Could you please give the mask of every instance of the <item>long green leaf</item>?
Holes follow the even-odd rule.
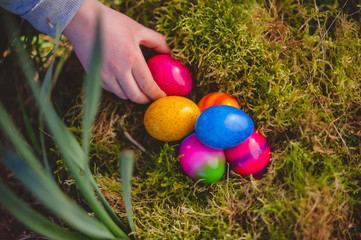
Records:
[[[128,230],[127,227],[123,224],[119,218],[111,207],[106,199],[97,185],[94,179],[93,179],[92,183],[95,190],[99,199],[101,202],[103,206],[114,222],[125,232],[129,231]]]
[[[93,178],[90,171],[89,167],[83,168],[86,164],[83,150],[72,134],[68,130],[57,115],[54,108],[52,106],[49,101],[44,101],[40,96],[39,86],[33,81],[34,71],[26,54],[20,49],[19,54],[20,60],[22,64],[25,76],[26,76],[30,86],[42,112],[45,113],[44,117],[50,130],[54,137],[55,141],[58,146],[63,157],[64,162],[71,173],[79,189],[86,200],[89,206],[94,212],[99,219],[103,222],[114,235],[128,240],[129,238],[112,219],[100,204],[94,192],[94,190],[91,184]]]
[[[31,165],[33,170],[37,172],[41,172],[42,166],[34,156],[27,143],[23,139],[8,115],[7,114],[5,110],[0,103],[0,126],[1,128],[4,132],[10,139],[14,146],[16,146],[19,152],[24,156],[26,156],[27,162],[30,166]],[[83,179],[79,181],[85,182]],[[78,146],[80,148],[80,152],[81,154],[81,149],[79,145]],[[67,131],[67,129],[64,130]],[[72,134],[71,137],[73,137]]]
[[[45,101],[41,96],[40,90],[38,84],[34,81],[35,71],[31,64],[31,62],[28,57],[24,50],[20,48],[18,52],[19,58],[23,68],[23,72],[27,79],[33,93],[41,109],[41,112],[46,113],[44,116],[52,133],[54,134],[54,138],[60,149],[66,149],[66,151],[61,153],[66,157],[73,160],[76,165],[83,171],[84,163],[83,153],[79,144],[75,138],[68,130],[57,115],[56,111],[51,105],[49,101]],[[57,133],[55,137],[55,133]]]
[[[136,232],[134,227],[132,210],[131,195],[131,180],[133,172],[134,165],[135,159],[134,153],[131,151],[125,151],[120,154],[121,177],[122,181],[123,197],[125,205],[126,212],[128,220],[128,223],[132,232]]]
[[[37,140],[37,136],[30,122],[30,120],[24,104],[24,100],[21,94],[20,94],[18,77],[15,74],[15,84],[18,95],[18,99],[20,107],[22,114],[23,120],[27,134],[34,149],[37,153],[41,153],[41,149]]]
[[[0,203],[13,215],[21,222],[28,227],[38,233],[44,236],[48,237],[52,239],[65,240],[63,239],[72,240],[86,240],[86,238],[79,233],[71,232],[55,224],[34,210],[29,207],[14,194],[0,181],[0,193],[1,191],[0,199]]]
[[[84,158],[85,156],[84,162],[87,166],[88,162],[89,143],[91,132],[92,124],[96,115],[101,95],[101,63],[102,65],[101,42],[99,24],[97,26],[97,31],[96,38],[93,50],[91,61],[89,65],[89,71],[86,76],[85,83],[84,113],[82,130],[83,132],[82,141],[83,139]],[[125,225],[121,222],[119,218],[111,208],[107,201],[96,184],[96,182],[92,180],[92,184],[102,204],[107,212],[110,216],[117,224],[123,231],[127,231]]]
[[[44,117],[51,132],[63,156],[63,160],[73,177],[79,189],[86,200],[89,206],[94,212],[101,222],[105,224],[114,235],[128,240],[129,238],[110,217],[99,202],[94,192],[92,185],[95,181],[93,177],[91,176],[89,167],[84,169],[85,164],[84,161],[84,152],[75,138],[68,130],[57,115],[55,110],[51,105],[49,101],[42,101],[38,84],[34,81],[35,71],[32,66],[28,56],[21,47],[18,52],[19,58],[25,77],[26,77],[39,106],[41,111],[44,113]],[[16,29],[11,21],[9,21],[8,26],[12,29]],[[11,32],[15,40],[15,31]]]
[[[101,64],[102,62],[100,30],[100,23],[98,22],[97,24],[95,40],[91,60],[89,67],[89,71],[86,76],[85,81],[85,90],[84,109],[82,131],[82,135],[84,158],[84,169],[88,168],[89,161],[89,157],[90,139],[92,126],[97,110],[101,93]],[[91,174],[90,170],[85,172],[87,179],[91,179]]]
[[[66,48],[64,54],[60,57],[59,61],[58,61],[54,71],[54,73],[52,77],[53,86],[53,88],[56,83],[60,74],[62,69],[63,69],[64,64],[65,64],[69,54],[69,50],[67,49]]]
[[[42,131],[43,127],[44,129],[44,124],[43,117],[40,113],[39,116],[39,122],[40,136],[39,134],[40,139],[41,147],[43,162],[45,169],[45,170],[50,178],[52,175],[51,167],[50,167],[45,144],[44,134]]]
[[[75,138],[65,127],[55,112],[55,111],[48,101],[44,101],[42,102],[38,101],[40,108],[41,106],[42,111],[47,113],[44,117],[51,131],[63,157],[64,162],[70,171],[80,190],[91,208],[102,222],[107,225],[110,230],[117,236],[122,237],[128,237],[123,231],[122,232],[99,203],[92,188],[90,179],[93,179],[89,167],[84,168],[84,152]],[[34,85],[34,92],[38,91]],[[82,173],[78,171],[82,169]]]
[[[56,30],[56,38],[55,45],[53,50],[52,59],[49,66],[45,76],[43,82],[41,89],[41,97],[45,100],[50,99],[51,90],[54,83],[52,83],[52,76],[54,65],[56,54],[59,44],[61,34],[60,33],[60,25],[58,22]],[[46,149],[45,145],[44,134],[42,130],[44,129],[44,121],[42,113],[40,111],[39,116],[39,124],[40,134],[39,134],[41,146],[42,155],[43,159],[43,163],[48,174],[50,176],[52,175],[50,166],[48,161]]]
[[[92,124],[96,114],[101,94],[101,67],[102,61],[101,46],[100,27],[99,22],[97,25],[95,41],[91,61],[89,65],[89,71],[86,76],[85,83],[85,92],[84,109],[83,124],[82,128],[83,132],[83,147],[85,155],[84,163],[88,164],[89,140],[90,140],[91,130]]]
[[[38,160],[34,155],[29,145],[28,144],[20,134],[16,127],[7,113],[5,109],[1,103],[0,104],[0,128],[10,141],[17,149],[22,156],[26,156],[27,162],[36,172],[40,172],[42,168],[42,166]]]
[[[88,214],[81,208],[73,203],[74,202],[62,193],[54,181],[49,181],[49,178],[45,171],[38,172],[34,172],[32,168],[28,165],[24,159],[9,151],[5,151],[0,148],[0,152],[3,160],[6,165],[18,178],[27,189],[32,192],[34,196],[40,200],[44,205],[74,228],[87,235],[93,238],[100,239],[115,239],[111,232],[100,222],[88,216]]]
[[[9,138],[14,146],[16,146],[21,155],[26,156],[27,164],[29,164],[35,172],[41,172],[42,167],[38,160],[34,156],[28,144],[23,139],[3,107],[0,102],[0,127],[3,131]],[[101,200],[106,202],[102,204],[108,206],[108,211],[113,213],[112,218],[120,224],[125,232],[125,228],[115,214],[107,203],[104,197],[101,193],[98,187],[95,182],[94,178],[91,178],[93,186],[94,186],[102,197]],[[47,180],[49,181],[53,179]]]
[[[56,33],[55,44],[53,51],[52,58],[48,68],[46,72],[46,74],[44,78],[41,90],[41,97],[45,99],[50,97],[51,90],[53,85],[52,80],[53,71],[56,54],[59,44],[61,34],[60,33],[60,27],[58,22],[56,29]]]

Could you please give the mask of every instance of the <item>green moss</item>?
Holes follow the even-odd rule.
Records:
[[[345,177],[344,173],[339,172],[339,167],[343,165],[339,160],[344,158],[344,156],[329,156],[311,151],[301,143],[292,142],[289,149],[281,155],[283,155],[282,162],[276,163],[278,169],[273,184],[268,186],[258,199],[262,203],[263,207],[254,209],[266,224],[268,231],[263,233],[264,238],[279,239],[279,236],[285,239],[296,238],[300,239],[325,238],[335,237],[339,239],[343,239],[347,237],[342,229],[346,229],[350,223],[348,217],[353,208],[348,195],[350,190],[346,189],[352,185]]]
[[[148,0],[136,3],[132,1],[104,1],[110,6],[127,14],[147,26],[155,29],[165,35],[172,49],[173,56],[188,64],[194,76],[195,86],[189,98],[197,101],[210,91],[223,91],[235,96],[269,142],[272,152],[271,163],[265,176],[259,180],[239,177],[230,170],[217,183],[207,184],[193,181],[181,169],[177,155],[179,143],[163,143],[151,138],[146,132],[143,125],[143,115],[147,107],[129,103],[105,95],[94,129],[92,143],[92,160],[100,168],[99,183],[109,194],[116,193],[111,203],[115,209],[122,209],[122,202],[116,200],[121,187],[117,187],[118,171],[117,154],[125,148],[138,148],[125,136],[126,131],[145,148],[146,152],[139,150],[133,180],[133,206],[137,237],[141,239],[349,239],[360,236],[361,198],[361,151],[361,32],[360,15],[356,1],[351,1],[343,8],[343,3],[331,0],[315,4],[314,0],[296,1],[222,1]],[[79,112],[73,109],[68,116],[71,129],[76,133],[80,125]]]
[[[324,3],[316,8],[313,1],[298,3],[294,1],[284,1],[276,4],[249,2],[242,4],[236,1],[175,1],[168,1],[159,11],[156,28],[166,35],[172,47],[174,56],[181,59],[190,66],[195,77],[197,86],[191,96],[198,100],[210,91],[225,91],[233,95],[243,104],[242,108],[251,115],[259,129],[265,133],[273,152],[272,164],[264,178],[259,181],[251,181],[233,175],[210,186],[188,182],[174,195],[155,185],[151,187],[162,193],[152,195],[152,202],[142,206],[138,215],[143,223],[139,235],[147,239],[156,237],[178,239],[183,233],[186,238],[195,239],[217,238],[224,239],[246,238],[251,239],[286,239],[347,238],[358,231],[355,227],[360,201],[359,190],[360,129],[361,77],[360,25],[355,19],[339,13],[341,6],[332,1]],[[156,172],[149,175],[153,179],[166,173]],[[344,13],[350,13],[350,8],[344,8]],[[180,171],[178,167],[165,171]],[[178,181],[176,189],[180,186]]]
[[[148,163],[144,169],[146,172],[146,177],[135,178],[135,188],[136,200],[133,205],[136,218],[136,225],[138,226],[137,235],[142,239],[193,239],[226,238],[230,239],[241,236],[243,231],[241,227],[232,228],[227,222],[226,181],[222,181],[212,184],[206,184],[199,182],[195,182],[186,175],[181,168],[177,157],[177,145],[171,146],[165,144],[160,153],[152,162]]]

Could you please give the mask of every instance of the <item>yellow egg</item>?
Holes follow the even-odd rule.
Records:
[[[196,103],[187,98],[179,96],[168,96],[159,99],[153,102],[148,108],[145,113],[144,118],[144,124],[147,131],[151,136],[159,140],[164,141],[176,141],[181,139],[185,137],[191,133],[194,129],[196,121],[200,113],[200,111]]]

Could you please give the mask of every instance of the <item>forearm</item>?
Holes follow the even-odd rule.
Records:
[[[62,32],[77,12],[83,3],[84,0],[36,0],[38,1],[30,0],[0,0],[0,6],[9,11],[20,16],[31,23],[36,29],[53,37],[55,37],[56,33],[56,27],[59,22],[60,27],[60,31]]]

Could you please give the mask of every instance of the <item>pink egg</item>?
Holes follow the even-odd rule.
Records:
[[[194,132],[182,141],[179,150],[179,155],[180,163],[183,169],[188,176],[195,180],[203,179],[202,183],[212,183],[217,181],[221,179],[224,174],[225,170],[226,157],[224,151],[219,149],[214,149],[207,146],[202,143],[198,138]]]
[[[167,54],[161,54],[151,57],[147,62],[149,68],[155,81],[162,90],[169,96],[185,96],[189,94],[192,88],[193,84],[192,74],[191,73],[187,66],[183,65],[180,60],[175,60],[171,55]]]
[[[271,157],[271,153],[270,148],[265,137],[261,133],[254,129],[253,133],[246,140],[240,144],[234,147],[225,150],[227,160],[235,172],[243,177],[248,176],[252,174],[254,178],[260,178],[264,173],[269,163]]]

